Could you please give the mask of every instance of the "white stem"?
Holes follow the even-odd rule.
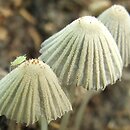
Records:
[[[67,130],[67,127],[71,113],[70,111],[68,114],[67,112],[67,114],[63,116],[60,126],[59,130]]]
[[[85,96],[78,111],[76,115],[75,122],[74,130],[75,128],[75,130],[79,130],[79,129],[81,125],[82,120],[86,107],[87,104],[89,100],[93,95],[94,94],[96,93],[92,91],[88,91],[90,92],[86,92]]]
[[[42,117],[40,120],[40,126],[41,130],[48,130],[48,125],[47,121],[45,117]]]

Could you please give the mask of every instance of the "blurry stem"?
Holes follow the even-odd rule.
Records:
[[[68,121],[69,123],[69,118],[71,114],[71,112],[70,112],[66,114],[65,114],[62,119],[59,130],[66,130],[67,129]]]
[[[40,126],[41,130],[48,130],[48,125],[47,121],[45,117],[41,117],[39,124],[40,122]]]
[[[8,130],[15,130],[15,127],[16,123],[14,121],[10,120],[9,123]]]
[[[90,92],[86,92],[85,96],[78,111],[76,115],[75,122],[74,130],[79,130],[83,117],[86,107],[87,104],[89,100],[93,95],[94,94],[96,93],[92,91],[88,91]]]
[[[8,130],[21,130],[22,128],[21,129],[21,124],[17,123],[15,123],[15,121],[10,120],[8,128]],[[0,130],[1,130],[1,129],[0,128]]]
[[[69,122],[69,118],[70,118],[71,112],[69,112],[63,116],[62,121],[61,122],[59,130],[67,130],[67,127]],[[72,89],[68,90],[64,88],[64,91],[66,93],[66,95],[68,95],[70,101],[72,105],[74,100],[75,91],[74,91],[75,90],[75,87],[68,87]],[[69,92],[69,93],[68,93]],[[69,93],[70,93],[70,94]]]
[[[21,125],[19,124],[16,125],[16,130],[21,130]]]

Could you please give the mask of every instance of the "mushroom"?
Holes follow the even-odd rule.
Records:
[[[123,61],[123,64],[126,68],[130,62],[130,17],[127,11],[123,6],[119,5],[113,5],[113,6],[104,11],[101,15],[99,15],[98,19],[101,20],[111,33],[113,36],[117,44]]]
[[[39,58],[47,63],[53,70],[56,74],[59,79],[60,79],[62,86],[81,86],[87,89],[88,90],[104,90],[107,85],[115,83],[117,79],[120,79],[122,74],[122,60],[117,46],[112,36],[106,27],[99,21],[94,17],[90,16],[86,16],[78,19],[74,21],[59,32],[55,34],[48,39],[46,40],[42,43],[40,51],[41,55]]]
[[[71,105],[68,99],[61,88],[58,82],[58,80],[56,76],[48,65],[37,59],[30,59],[32,60],[27,60],[21,64],[2,79],[0,81],[0,115],[4,115],[8,118],[20,123],[26,123],[27,125],[32,124],[39,120],[42,117],[46,118],[46,120],[48,123],[52,120],[54,120],[61,116],[72,109]]]

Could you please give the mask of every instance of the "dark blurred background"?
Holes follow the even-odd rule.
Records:
[[[71,22],[79,17],[83,16],[88,15],[98,16],[100,13],[114,4],[120,4],[124,6],[130,13],[130,0],[69,0],[0,0],[0,78],[4,76],[9,70],[10,62],[16,58],[17,56],[26,54],[28,58],[36,58],[40,55],[39,52],[40,46],[43,41],[53,34],[57,32]],[[130,130],[130,89],[129,91],[130,85],[130,71],[129,67],[123,71],[123,77],[121,82],[117,82],[114,86],[110,86],[103,92],[92,97],[86,109],[81,126],[81,130]],[[0,119],[0,127],[4,130],[11,130],[10,126],[10,121],[3,116]],[[20,127],[25,130],[38,130],[39,128],[37,124],[27,128],[23,126],[16,125],[16,129],[18,130],[22,129]],[[52,122],[49,126],[49,130],[58,130],[60,123],[59,125],[60,120],[56,121],[57,122]],[[80,105],[81,100],[80,95],[75,105],[76,110]],[[75,114],[73,112],[72,117],[68,129],[70,129],[73,124],[73,119],[75,118]]]

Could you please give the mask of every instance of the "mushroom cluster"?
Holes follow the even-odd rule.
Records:
[[[53,70],[56,74],[57,76],[60,80],[62,88],[66,90],[67,89],[69,93],[71,101],[73,100],[74,92],[76,86],[81,86],[86,89],[89,90],[104,90],[108,84],[114,84],[117,80],[121,78],[123,65],[119,50],[115,41],[108,29],[96,18],[91,16],[86,16],[78,19],[74,21],[68,25],[60,31],[49,38],[42,43],[40,51],[41,55],[39,58],[40,59],[46,62]],[[85,107],[88,101],[89,97],[86,97],[83,101],[75,119],[75,129],[78,129],[80,125]],[[70,115],[66,115],[63,119],[60,130],[65,130],[67,126],[68,120]],[[86,95],[87,96],[88,96],[89,91]],[[92,94],[94,93],[93,91]]]
[[[42,43],[40,51],[41,56],[37,59],[26,60],[26,56],[17,58],[14,62],[10,62],[12,66],[19,65],[2,79],[0,81],[0,115],[5,115],[7,118],[15,120],[21,123],[32,124],[37,121],[42,117],[44,117],[48,123],[52,120],[56,119],[72,109],[71,105],[67,97],[61,88],[75,88],[77,86],[81,86],[88,90],[104,90],[108,84],[114,84],[117,80],[121,78],[123,65],[127,67],[130,62],[130,36],[130,30],[126,28],[130,28],[130,18],[127,12],[123,7],[118,5],[114,5],[101,14],[98,19],[94,17],[90,16],[85,16],[78,19],[74,21],[68,25],[60,31],[49,38]],[[83,107],[85,107],[86,100],[85,102]],[[61,87],[60,86],[59,82],[61,83]]]

